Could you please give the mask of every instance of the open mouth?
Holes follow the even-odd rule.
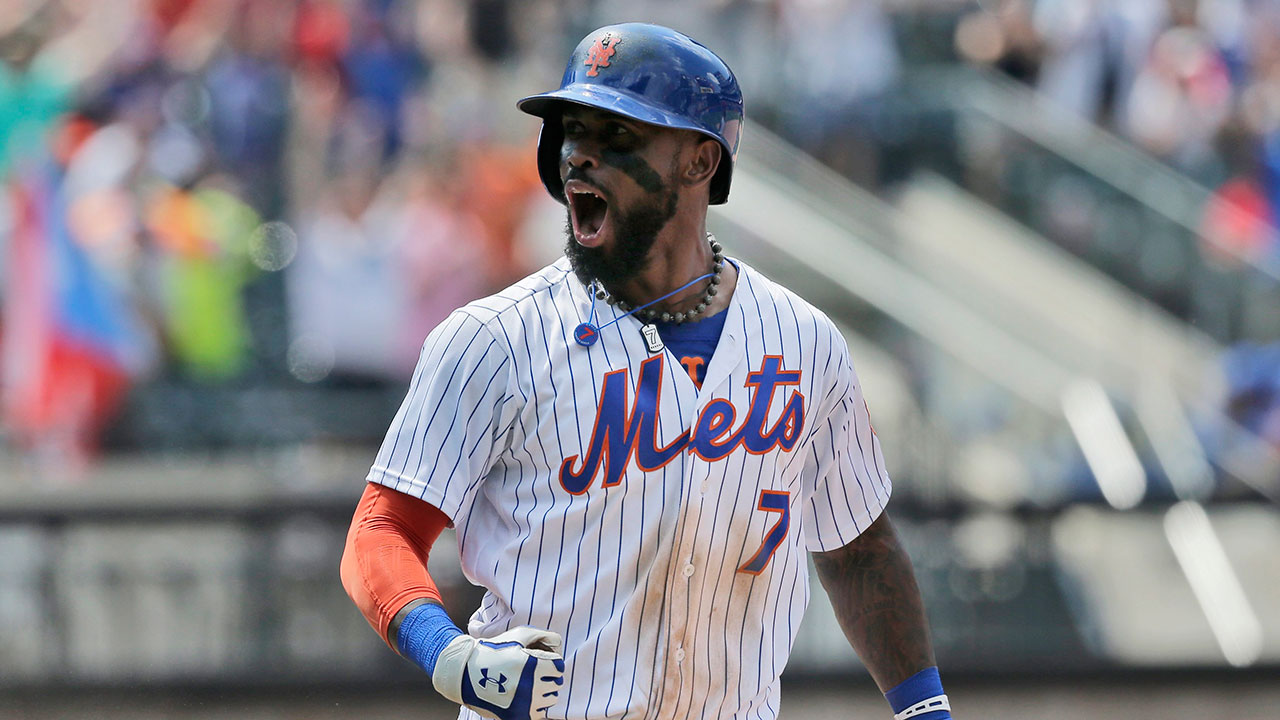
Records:
[[[566,184],[565,190],[576,240],[583,246],[592,247],[600,245],[603,240],[602,231],[605,227],[608,217],[608,202],[601,192],[580,181],[574,180]]]

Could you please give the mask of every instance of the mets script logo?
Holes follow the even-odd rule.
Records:
[[[628,409],[629,382],[625,368],[605,374],[598,412],[586,457],[570,456],[562,462],[559,475],[562,486],[574,495],[587,491],[602,466],[604,470],[604,488],[620,483],[633,456],[640,470],[648,472],[660,469],[685,450],[709,461],[721,460],[740,447],[749,453],[762,455],[778,447],[787,452],[795,447],[803,430],[805,396],[793,389],[778,420],[766,428],[774,391],[780,387],[800,385],[801,372],[782,370],[781,356],[765,356],[758,371],[748,373],[745,387],[753,389],[745,421],[731,433],[737,414],[735,406],[726,399],[715,399],[703,409],[692,431],[687,430],[664,447],[658,447],[657,426],[659,414],[664,355],[648,358],[641,364],[635,396]]]
[[[594,44],[590,49],[584,65],[591,66],[586,75],[592,77],[597,77],[599,68],[609,66],[611,57],[615,54],[618,40],[612,38],[612,34],[608,33],[601,38],[597,38]]]

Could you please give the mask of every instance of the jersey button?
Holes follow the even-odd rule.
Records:
[[[677,648],[674,655],[677,662],[682,662],[685,656],[685,651],[681,648]]]
[[[695,567],[691,564],[686,564],[683,569],[683,575],[687,578],[692,576],[695,571]]]

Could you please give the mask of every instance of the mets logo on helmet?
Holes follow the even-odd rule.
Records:
[[[592,77],[597,77],[599,68],[609,66],[611,57],[615,54],[619,40],[613,38],[612,33],[607,33],[603,36],[596,39],[594,44],[590,49],[584,65],[591,66],[586,75]]]

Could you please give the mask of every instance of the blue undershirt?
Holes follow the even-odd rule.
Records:
[[[654,323],[666,347],[679,362],[700,389],[711,358],[716,348],[724,326],[727,312],[722,311],[698,321],[679,324],[656,321]]]

